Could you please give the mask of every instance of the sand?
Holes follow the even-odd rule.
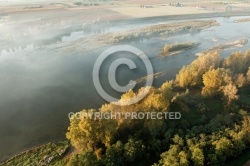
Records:
[[[14,22],[27,19],[32,20],[41,19],[53,22],[59,22],[63,20],[71,21],[98,20],[106,20],[110,21],[115,20],[119,20],[131,18],[139,18],[160,16],[187,15],[196,15],[195,17],[203,17],[204,14],[219,13],[224,12],[227,6],[231,5],[235,6],[234,11],[238,11],[247,12],[247,10],[243,10],[242,7],[249,8],[249,4],[235,2],[231,4],[220,3],[212,1],[198,0],[183,0],[177,1],[184,5],[183,7],[177,7],[169,6],[170,3],[177,3],[173,0],[125,0],[119,1],[103,2],[99,3],[99,6],[77,6],[72,3],[74,1],[66,0],[55,0],[51,1],[41,0],[35,2],[33,1],[29,1],[33,3],[28,5],[28,1],[24,1],[26,3],[21,3],[21,0],[15,1],[20,3],[14,3],[13,0],[7,0],[0,2],[0,23],[1,21],[1,14],[10,15]],[[140,5],[149,5],[153,8],[141,8]],[[31,8],[38,5],[40,4],[43,6],[40,8]],[[200,6],[206,7],[206,9],[202,9]]]
[[[161,6],[157,5],[159,6],[153,6],[153,8],[141,8],[140,6],[136,7],[122,7],[110,8],[111,11],[114,11],[121,14],[125,16],[136,18],[147,17],[157,16],[168,15],[176,15],[193,14],[210,13],[213,11],[206,10],[202,10],[192,7],[179,7],[165,6]]]

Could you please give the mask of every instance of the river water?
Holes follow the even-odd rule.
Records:
[[[105,101],[99,96],[94,87],[92,79],[92,70],[97,57],[108,47],[101,47],[97,49],[85,52],[79,51],[77,47],[72,51],[65,52],[55,49],[49,49],[59,42],[66,45],[82,38],[92,37],[101,33],[125,31],[129,29],[133,29],[145,26],[168,22],[162,18],[160,19],[137,21],[123,21],[107,23],[104,28],[98,29],[96,32],[76,31],[61,37],[48,45],[36,45],[35,42],[28,45],[13,48],[11,45],[2,50],[0,56],[0,160],[34,146],[53,141],[65,138],[66,129],[69,124],[68,119],[68,113],[90,108],[99,108]],[[162,72],[163,76],[155,79],[153,85],[157,87],[167,80],[174,78],[183,65],[189,64],[196,58],[195,54],[208,49],[219,44],[244,38],[250,39],[250,22],[242,23],[234,23],[233,21],[242,17],[232,17],[228,18],[211,18],[217,20],[220,24],[220,26],[210,28],[197,33],[178,35],[166,38],[160,38],[142,39],[125,43],[139,48],[149,56],[153,66],[155,73]],[[145,69],[138,58],[128,53],[123,52],[115,55],[108,60],[101,69],[101,81],[107,91],[118,98],[121,94],[114,92],[109,85],[105,74],[107,73],[109,64],[118,57],[131,57],[140,67],[136,70],[130,71],[126,66],[122,66],[117,73],[117,82],[122,85],[126,85],[129,80],[136,80],[146,75]],[[191,49],[177,55],[166,57],[159,56],[161,48],[167,43],[174,43],[177,42],[199,42],[201,43],[197,48]],[[232,52],[239,50],[245,51],[250,47],[249,42],[246,46],[220,52],[222,57],[226,57]]]

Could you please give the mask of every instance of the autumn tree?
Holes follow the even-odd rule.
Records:
[[[198,57],[197,59],[193,61],[190,65],[184,66],[179,72],[176,77],[176,83],[181,87],[185,88],[189,87],[198,86],[202,85],[202,75],[209,70],[216,68],[219,66],[219,56],[218,52],[212,52],[202,56]]]
[[[216,68],[218,69],[214,69],[210,70],[207,72],[202,76],[203,80],[204,88],[202,90],[202,94],[206,96],[211,96],[218,95],[222,90],[223,86],[225,86],[232,82],[232,79],[228,71],[222,68]]]
[[[236,74],[234,77],[234,83],[236,86],[240,88],[245,86],[247,81],[247,79],[244,74],[240,73],[241,74]]]
[[[235,52],[237,53],[233,53],[232,55],[225,59],[223,66],[224,65],[223,67],[228,68],[230,68],[233,72],[238,73],[244,72],[244,71],[246,68],[246,62],[244,56],[245,55],[241,52]]]
[[[117,129],[117,123],[115,120],[111,119],[106,119],[92,118],[79,116],[79,114],[82,115],[87,112],[92,113],[97,112],[94,110],[84,110],[74,115],[70,118],[70,125],[68,128],[68,132],[66,133],[66,137],[70,140],[73,146],[85,152],[88,151],[95,151],[104,146],[108,147],[112,143],[115,133]]]
[[[195,166],[200,166],[204,165],[205,159],[204,154],[202,149],[198,147],[195,147],[192,151],[192,159],[194,163]]]
[[[223,93],[224,97],[226,100],[226,105],[229,106],[231,105],[233,101],[238,99],[238,95],[237,94],[238,90],[236,86],[231,83],[223,87]]]
[[[245,52],[247,53],[238,52],[234,53],[230,56],[224,60],[223,65],[224,68],[229,68],[235,73],[246,73],[246,70],[247,72],[249,65],[250,67],[250,51]]]
[[[221,137],[221,138],[213,142],[212,141],[212,145],[216,146],[215,147],[215,152],[222,162],[225,162],[226,158],[225,156],[232,156],[232,153],[233,145],[231,141],[230,139],[229,141],[229,139],[225,137]]]

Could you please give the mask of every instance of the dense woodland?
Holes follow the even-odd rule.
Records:
[[[178,165],[225,165],[231,159],[244,153],[250,146],[250,52],[245,53],[239,52],[234,53],[226,59],[221,59],[217,52],[211,52],[205,55],[199,57],[189,65],[183,67],[177,75],[175,80],[168,81],[158,88],[151,87],[150,94],[140,102],[136,104],[128,106],[117,106],[112,103],[103,105],[99,110],[82,110],[86,111],[114,112],[118,110],[126,112],[130,111],[145,112],[153,111],[158,112],[164,111],[181,112],[183,117],[179,120],[153,119],[114,119],[110,120],[104,119],[99,119],[77,118],[77,114],[70,119],[70,124],[66,136],[79,152],[63,162],[68,165],[82,165],[86,166],[99,165],[115,166],[130,165],[167,165],[171,166]],[[120,102],[126,101],[126,98],[134,96],[137,92],[129,91],[121,97]],[[145,88],[141,88],[139,91],[145,90]]]
[[[199,57],[189,65],[183,67],[176,76],[175,80],[167,81],[159,88],[150,87],[150,93],[142,100],[134,105],[124,106],[119,106],[112,103],[104,104],[99,110],[82,110],[81,113],[86,112],[108,112],[110,113],[118,111],[123,112],[181,112],[182,118],[178,120],[162,119],[126,119],[122,118],[114,119],[101,119],[79,118],[79,113],[74,114],[70,119],[70,124],[66,136],[70,143],[49,144],[33,150],[25,152],[3,163],[3,165],[55,165],[60,166],[64,165],[73,166],[120,166],[133,165],[144,166],[148,165],[159,166],[184,166],[193,165],[197,166],[208,165],[214,166],[219,165],[243,165],[250,157],[250,63],[250,51],[245,53],[239,52],[234,53],[226,59],[222,59],[217,52],[211,52]],[[123,95],[119,102],[124,102],[138,93],[145,90],[145,87],[136,92],[131,90]]]

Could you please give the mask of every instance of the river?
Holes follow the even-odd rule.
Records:
[[[118,32],[138,28],[149,25],[159,24],[169,22],[164,20],[164,18],[150,20],[150,19],[139,21],[123,21],[106,23],[104,28],[99,28],[94,32],[88,32],[81,30],[74,31],[55,40],[52,36],[49,44],[41,44],[31,43],[27,45],[13,48],[11,44],[0,52],[0,117],[0,159],[4,159],[11,155],[16,154],[26,149],[52,141],[64,139],[68,124],[68,112],[76,112],[84,109],[100,107],[105,102],[95,90],[92,79],[92,69],[97,57],[108,47],[101,47],[97,49],[89,51],[78,51],[78,45],[74,50],[70,51],[57,50],[54,46],[58,44],[65,45],[83,38],[92,37],[101,33]],[[178,35],[166,38],[161,38],[141,39],[138,41],[131,41],[126,43],[140,49],[150,57],[155,73],[160,72],[164,72],[163,76],[155,79],[153,85],[157,87],[167,80],[174,78],[182,66],[189,64],[196,58],[196,53],[206,50],[216,45],[230,41],[238,40],[244,38],[250,39],[250,22],[240,23],[234,23],[234,19],[245,18],[243,17],[232,17],[224,18],[221,17],[217,18],[210,18],[218,21],[221,26],[212,27],[197,33]],[[196,48],[191,49],[177,55],[166,57],[159,56],[162,47],[167,43],[184,42],[192,42],[200,42],[201,44]],[[136,80],[146,75],[144,66],[131,72],[125,65],[118,71],[117,76],[118,83],[125,85],[129,80]],[[250,46],[250,42],[245,46],[221,52],[221,56],[225,57],[238,50],[246,51]],[[107,77],[103,76],[101,81],[106,89],[113,95],[117,97],[122,94],[114,92],[108,84]],[[112,57],[105,65],[102,70],[102,74],[105,74],[111,61],[118,57]],[[124,57],[129,56],[134,56],[127,53],[120,53],[118,56]],[[140,65],[138,58],[134,57],[135,61]]]

